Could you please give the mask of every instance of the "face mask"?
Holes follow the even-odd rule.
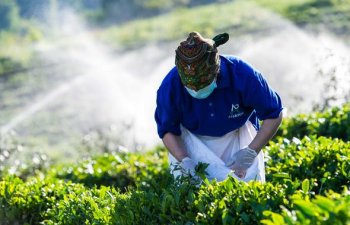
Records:
[[[208,97],[214,90],[217,86],[216,81],[215,79],[212,83],[205,87],[197,91],[195,91],[189,88],[185,87],[189,94],[193,97],[199,99],[203,99]]]

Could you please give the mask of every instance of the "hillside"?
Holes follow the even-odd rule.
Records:
[[[195,30],[207,36],[213,36],[219,32],[228,32],[234,37],[248,34],[252,32],[266,32],[270,29],[275,28],[277,22],[274,14],[282,17],[311,32],[318,32],[326,29],[335,35],[342,37],[349,45],[350,37],[349,16],[350,4],[348,1],[314,0],[297,0],[299,1],[285,0],[281,1],[277,4],[271,0],[251,0],[247,1],[237,0],[221,3],[211,4],[194,8],[181,8],[167,14],[158,16],[148,19],[144,19],[136,20],[100,31],[99,34],[103,40],[112,45],[119,43],[123,46],[143,45],[149,42],[168,41],[177,40],[187,34],[189,30]]]

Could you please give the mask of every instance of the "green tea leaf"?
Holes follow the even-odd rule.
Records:
[[[302,183],[302,189],[304,193],[308,193],[310,189],[310,184],[308,179],[305,179]]]

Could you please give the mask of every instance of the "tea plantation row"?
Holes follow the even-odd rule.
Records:
[[[188,176],[175,180],[168,171],[167,152],[162,147],[146,153],[127,153],[123,152],[106,154],[90,158],[73,165],[56,165],[45,171],[38,170],[34,176],[27,177],[22,174],[4,176],[0,182],[0,224],[269,224],[350,224],[350,144],[348,135],[350,128],[349,124],[350,112],[348,105],[341,108],[334,108],[327,112],[295,117],[284,121],[280,133],[289,138],[278,137],[264,149],[266,153],[266,164],[267,182],[263,184],[258,182],[242,183],[231,177],[222,182],[208,181],[203,175],[203,170],[197,173],[204,178],[200,185]],[[303,127],[303,138],[299,138],[288,136],[299,127]],[[322,125],[335,130],[331,133],[324,133]],[[317,124],[312,121],[322,120]]]

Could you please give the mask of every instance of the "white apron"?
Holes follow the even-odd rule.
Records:
[[[252,166],[248,169],[245,177],[241,179],[236,176],[229,168],[225,166],[226,162],[239,150],[248,146],[256,135],[256,131],[250,121],[238,129],[228,133],[221,137],[200,136],[192,133],[185,128],[181,126],[181,138],[183,141],[189,157],[196,162],[202,162],[210,164],[206,171],[213,176],[207,179],[217,179],[218,181],[222,181],[230,175],[241,181],[247,182],[253,180],[257,180],[265,183],[264,153],[261,150],[260,152],[254,161]],[[176,177],[182,174],[180,170],[174,170],[175,165],[179,163],[174,156],[169,153],[169,161],[172,174]]]

